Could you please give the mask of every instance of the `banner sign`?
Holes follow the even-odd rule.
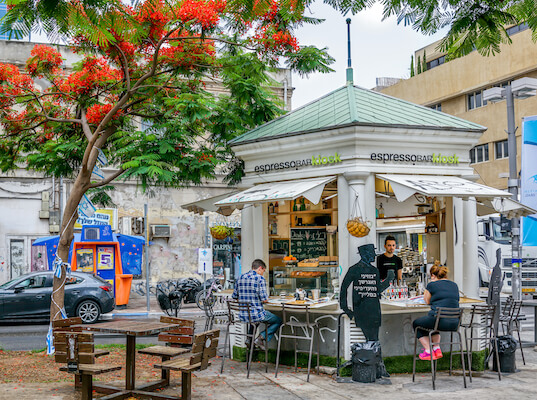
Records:
[[[521,165],[521,203],[532,208],[537,209],[537,163],[534,161],[537,160],[537,116],[533,116],[523,118],[522,142]],[[522,218],[522,246],[537,246],[537,214]]]
[[[213,254],[211,248],[198,248],[198,273],[202,274],[205,273],[213,275]]]
[[[82,225],[110,225],[115,232],[117,229],[117,209],[96,209],[96,210],[93,216],[89,218],[87,217],[79,216],[75,224],[74,229],[82,229]]]

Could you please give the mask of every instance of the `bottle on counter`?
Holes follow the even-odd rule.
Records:
[[[378,218],[384,218],[385,214],[384,216],[384,210],[381,202],[380,205],[378,209]]]
[[[274,207],[274,213],[278,213],[279,207],[278,202],[275,202]]]

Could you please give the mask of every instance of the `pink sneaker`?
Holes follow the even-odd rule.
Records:
[[[431,356],[429,352],[428,352],[424,349],[422,353],[420,354],[419,355],[419,359],[422,360],[430,360],[431,358]]]
[[[443,356],[442,352],[440,348],[438,348],[433,350],[433,360],[439,359],[443,357]]]

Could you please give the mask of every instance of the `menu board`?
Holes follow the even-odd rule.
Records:
[[[316,258],[327,255],[327,233],[325,228],[308,228],[291,228],[290,232],[291,232],[290,238],[291,242],[291,254],[299,260],[311,258]]]

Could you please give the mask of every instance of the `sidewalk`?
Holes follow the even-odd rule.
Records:
[[[439,373],[437,380],[437,391],[432,390],[430,374],[419,374],[416,378],[416,383],[412,383],[412,375],[404,374],[391,377],[391,385],[348,383],[336,383],[332,377],[327,375],[312,375],[308,384],[305,371],[300,369],[296,374],[293,369],[284,367],[280,370],[278,378],[274,378],[274,365],[269,365],[269,372],[265,373],[264,365],[258,362],[253,365],[250,379],[246,379],[246,371],[245,364],[227,360],[224,374],[220,375],[220,358],[215,359],[213,364],[206,370],[195,374],[193,378],[193,399],[250,400],[308,400],[325,399],[330,400],[365,399],[422,399],[471,400],[507,399],[512,398],[518,400],[533,399],[537,398],[537,382],[535,378],[537,371],[537,352],[526,351],[527,366],[522,365],[521,357],[517,357],[518,374],[504,375],[500,382],[495,374],[489,371],[483,376],[474,378],[473,384],[468,382],[468,389],[463,389],[461,374],[449,377],[447,373]],[[23,384],[17,382],[0,384],[0,400],[15,399],[19,400],[80,399],[80,394],[74,391],[72,381]],[[159,393],[180,395],[180,375],[172,372],[172,386]]]

